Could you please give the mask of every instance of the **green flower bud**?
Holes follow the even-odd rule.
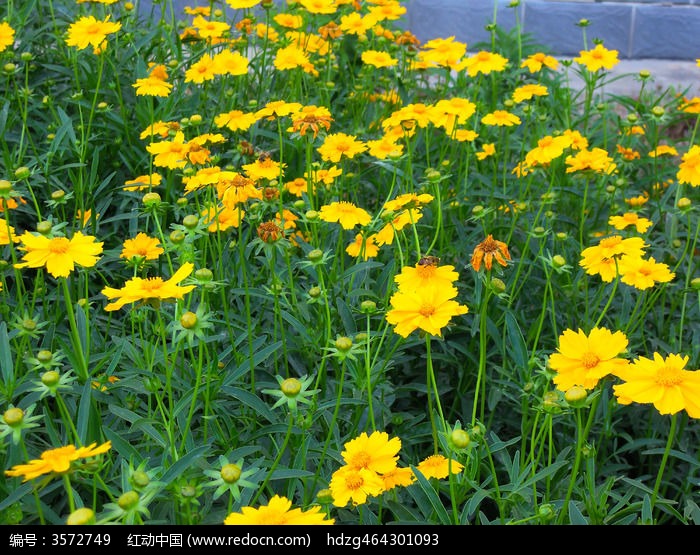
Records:
[[[86,525],[95,524],[95,512],[90,508],[85,507],[74,510],[68,517],[66,521],[66,525]]]
[[[223,466],[221,470],[221,476],[222,480],[228,484],[232,484],[238,481],[241,475],[241,468],[235,464],[230,463]]]
[[[132,490],[127,492],[126,492],[119,497],[117,501],[118,506],[125,511],[133,509],[138,505],[140,498],[138,492]]]
[[[192,329],[197,325],[198,319],[197,315],[194,312],[188,311],[182,315],[180,319],[180,323],[184,329]]]
[[[12,407],[5,411],[3,415],[3,419],[6,424],[11,427],[15,427],[21,425],[23,421],[24,417],[24,411],[20,408],[16,407]]]
[[[458,449],[463,449],[467,447],[470,442],[470,438],[468,433],[464,430],[460,428],[452,430],[450,437],[450,442]]]
[[[301,382],[295,378],[288,378],[283,381],[280,387],[283,394],[287,397],[294,397],[300,393],[302,386]]]
[[[131,477],[131,481],[134,486],[135,487],[140,489],[144,488],[150,484],[150,478],[147,473],[141,470],[137,470],[133,472]]]
[[[342,352],[348,352],[352,347],[353,342],[349,337],[343,336],[336,339],[335,344],[336,349]]]

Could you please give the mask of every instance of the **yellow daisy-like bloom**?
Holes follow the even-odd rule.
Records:
[[[393,199],[386,202],[383,208],[388,211],[397,211],[404,208],[412,209],[416,208],[420,208],[433,200],[433,196],[427,193],[418,194],[412,193],[406,193],[399,195]]]
[[[162,176],[159,174],[153,173],[155,174],[149,174],[138,176],[134,179],[125,181],[123,189],[130,192],[146,190],[160,185],[162,181]]]
[[[549,95],[547,87],[539,84],[527,84],[516,88],[511,95],[514,102],[519,103],[531,99],[536,96],[545,96]]]
[[[582,149],[574,155],[567,156],[565,162],[567,166],[566,173],[572,173],[578,171],[591,171],[599,173],[605,173],[610,174],[614,173],[616,169],[616,165],[608,154],[606,150],[596,147],[590,150],[586,149]]]
[[[344,201],[339,201],[322,206],[319,213],[320,219],[327,222],[338,222],[346,230],[351,229],[357,225],[363,226],[369,224],[372,218],[370,214],[366,211],[350,202]]]
[[[210,55],[205,53],[201,58],[187,69],[185,73],[185,82],[188,83],[190,82],[200,84],[206,81],[213,80],[216,76],[216,67],[213,59]]]
[[[366,50],[361,55],[362,62],[367,65],[370,65],[379,68],[390,67],[395,66],[399,61],[386,52],[371,50]]]
[[[232,131],[246,131],[259,120],[258,116],[252,113],[248,113],[238,110],[231,110],[231,111],[217,115],[214,120],[215,125],[220,128],[225,127]]]
[[[463,470],[464,465],[453,459],[449,459],[440,454],[436,454],[428,457],[419,463],[416,468],[427,479],[434,478],[439,479],[443,479],[448,477],[450,473],[457,474]]]
[[[333,473],[329,486],[333,499],[333,505],[340,507],[345,507],[350,501],[355,505],[365,504],[368,497],[372,497],[380,495],[384,490],[384,484],[381,476],[365,468],[358,469],[348,466],[343,466]]]
[[[308,57],[304,50],[293,44],[286,47],[278,49],[273,62],[276,69],[280,71],[296,69],[297,68],[307,68],[311,65]]]
[[[109,21],[110,16],[107,16],[105,20],[97,20],[93,15],[82,17],[77,21],[69,26],[66,42],[67,46],[75,46],[81,50],[91,46],[96,49],[100,48],[108,35],[116,32],[121,29],[121,23]]]
[[[615,374],[626,382],[612,387],[619,404],[627,405],[632,403],[653,404],[660,414],[675,414],[684,409],[691,418],[700,418],[700,372],[684,369],[690,357],[676,354],[670,354],[665,358],[658,353],[653,353],[653,360],[645,357],[640,357],[634,361],[626,368]]]
[[[322,183],[327,186],[332,185],[336,178],[342,176],[342,170],[333,164],[330,168],[324,169],[311,170],[311,173],[305,172],[304,176],[306,180],[310,179],[314,183]]]
[[[627,212],[622,215],[618,215],[610,216],[608,223],[618,230],[622,230],[629,226],[635,226],[637,232],[642,233],[646,232],[648,228],[652,226],[653,222],[647,218],[641,217],[636,212]]]
[[[446,67],[451,67],[466,54],[467,44],[459,41],[455,41],[455,36],[451,36],[447,38],[438,38],[429,40],[422,45],[417,57],[419,61],[427,63],[429,65],[436,65]]]
[[[385,244],[392,244],[396,233],[400,231],[406,226],[410,224],[414,224],[423,217],[423,215],[420,209],[409,208],[400,212],[378,232],[374,236],[376,242],[379,247]]]
[[[700,185],[700,146],[696,145],[690,148],[682,157],[682,161],[677,172],[677,178],[680,184],[681,183],[689,184],[694,187]]]
[[[226,2],[231,8],[236,9],[245,9],[254,7],[258,5],[262,0],[226,0]]]
[[[677,149],[669,145],[665,145],[661,144],[663,145],[658,145],[655,149],[649,152],[648,155],[653,158],[663,155],[675,156],[678,155]]]
[[[499,54],[486,51],[481,51],[466,59],[463,64],[466,67],[468,75],[473,77],[480,73],[487,75],[493,72],[499,72],[504,70],[508,61],[508,59]]]
[[[377,5],[370,8],[368,13],[378,21],[391,20],[397,20],[406,13],[406,8],[397,1],[388,0],[382,2]]]
[[[507,261],[511,259],[507,244],[501,241],[495,240],[490,233],[485,239],[475,247],[471,257],[471,265],[474,270],[478,272],[480,270],[482,261],[484,263],[486,270],[490,271],[494,260],[503,267],[507,267]]]
[[[281,117],[288,116],[300,111],[303,106],[297,102],[288,102],[282,100],[274,101],[269,102],[254,114],[260,119],[265,118],[268,120],[273,120],[277,117]]]
[[[397,437],[390,438],[387,432],[374,431],[369,435],[365,432],[344,444],[344,450],[341,454],[347,466],[356,470],[366,469],[379,474],[383,474],[395,469],[398,459],[398,453],[401,448],[401,440]]]
[[[0,221],[0,245],[7,245],[11,242],[16,243],[20,241],[20,239],[15,233],[15,229],[13,226],[9,226],[6,221]]]
[[[0,53],[6,50],[8,46],[14,45],[14,38],[15,32],[13,28],[6,22],[0,22]]]
[[[700,114],[700,97],[695,96],[691,99],[683,98],[683,102],[679,105],[679,109],[685,113],[694,114]]]
[[[638,257],[633,257],[623,256],[620,260],[618,265],[622,282],[638,289],[643,290],[653,287],[657,283],[665,283],[669,282],[675,277],[675,273],[670,271],[668,265],[656,262],[654,258],[643,259]]]
[[[151,237],[141,231],[134,238],[125,240],[123,244],[123,248],[119,257],[128,260],[135,258],[146,260],[155,260],[165,251],[160,245],[158,239]]]
[[[361,36],[366,34],[377,22],[376,18],[370,15],[362,15],[356,12],[341,16],[340,20],[339,29],[349,35],[356,35]]]
[[[453,284],[459,279],[459,274],[455,270],[454,266],[448,265],[439,266],[436,260],[428,257],[424,257],[414,266],[404,266],[399,274],[393,278],[400,291],[420,291],[426,288],[432,287],[444,290],[452,290],[456,293],[456,289]]]
[[[154,165],[171,169],[177,169],[184,168],[187,163],[187,156],[190,148],[185,140],[183,131],[177,131],[171,141],[165,141],[153,142],[146,146],[146,149],[150,154],[155,155],[153,162]]]
[[[221,37],[230,30],[230,25],[224,22],[205,19],[202,15],[197,15],[192,22],[192,26],[196,28],[200,37],[204,39],[215,39]]]
[[[361,234],[357,234],[354,241],[346,247],[346,253],[350,256],[355,258],[362,256],[363,261],[378,255],[379,250],[379,246],[376,241],[376,234],[371,235],[366,238]]]
[[[518,116],[507,111],[501,110],[497,110],[482,117],[481,122],[486,125],[495,126],[506,126],[508,127],[521,124],[521,120]]]
[[[167,82],[168,75],[165,65],[159,64],[152,67],[148,77],[139,79],[132,85],[136,90],[137,96],[150,96],[167,97],[171,92],[173,85]]]
[[[483,160],[494,155],[496,153],[495,144],[493,143],[487,143],[482,145],[482,150],[476,153],[477,159],[479,160]]]
[[[410,467],[397,467],[392,470],[381,475],[381,478],[383,482],[385,491],[389,491],[398,486],[406,487],[415,482],[415,475]]]
[[[323,160],[338,163],[342,157],[351,158],[366,151],[368,147],[362,142],[357,140],[355,136],[350,135],[343,133],[336,133],[327,135],[322,145],[317,149]]]
[[[571,138],[563,134],[555,137],[551,136],[546,136],[538,140],[538,144],[526,154],[525,160],[525,164],[530,167],[541,165],[546,166],[553,160],[563,154],[565,149],[571,146],[572,142]]]
[[[592,275],[600,274],[602,280],[606,282],[612,281],[617,275],[616,263],[623,255],[637,258],[641,258],[646,245],[641,237],[635,237],[623,239],[622,236],[614,235],[614,236],[603,238],[597,246],[588,247],[582,251],[581,255],[580,266],[584,268],[587,274]]]
[[[249,164],[242,165],[242,169],[244,170],[247,177],[256,181],[263,179],[271,180],[280,178],[281,172],[285,166],[285,164],[277,162],[266,156],[263,160],[259,159]]]
[[[544,67],[555,70],[558,68],[558,60],[552,56],[539,52],[529,56],[521,62],[521,68],[527,68],[530,73],[537,73]]]
[[[246,75],[248,72],[249,64],[249,60],[239,52],[226,49],[216,53],[212,59],[214,73],[218,75],[230,75],[235,76]]]
[[[239,205],[253,199],[258,200],[262,200],[262,190],[255,186],[255,181],[232,171],[233,175],[229,178],[220,180],[217,184],[217,194],[219,198],[225,206],[231,209],[238,209]],[[230,172],[221,172],[224,173],[232,173]]]
[[[310,13],[317,14],[334,14],[337,10],[337,8],[335,0],[298,0],[298,3],[302,5],[304,9]]]
[[[296,508],[292,509],[292,502],[284,496],[274,495],[266,505],[262,505],[258,508],[249,507],[243,507],[240,512],[229,514],[224,521],[224,525],[332,525],[336,521],[332,518],[328,519],[319,506],[312,507],[306,511]]]
[[[279,13],[272,18],[279,26],[291,29],[296,29],[300,28],[303,24],[303,17],[300,15],[296,15],[288,13]]]
[[[184,263],[173,275],[170,279],[164,280],[160,277],[144,278],[136,277],[128,280],[121,289],[106,287],[101,292],[109,299],[118,299],[104,306],[106,311],[116,311],[125,305],[140,301],[154,301],[158,302],[163,300],[182,299],[184,295],[194,289],[196,285],[179,286],[178,283],[190,275],[195,267],[192,263]]]
[[[367,141],[366,145],[367,145],[369,154],[379,159],[384,160],[390,157],[395,158],[402,155],[404,147],[402,144],[397,144],[395,138],[385,136],[378,140]]]
[[[394,331],[405,338],[416,329],[420,329],[432,335],[441,336],[441,330],[446,326],[454,316],[466,314],[469,309],[453,299],[456,295],[456,288],[449,288],[428,287],[417,291],[404,291],[400,290],[392,295],[390,302],[392,308],[386,314],[386,318],[389,323],[395,326]]]
[[[586,67],[587,71],[594,72],[602,68],[611,69],[619,63],[617,50],[608,50],[599,42],[593,49],[586,51],[580,51],[580,56],[573,60]]]
[[[201,212],[204,219],[205,224],[208,224],[208,231],[212,233],[219,231],[225,231],[233,227],[238,228],[242,220],[245,215],[244,211],[237,208],[233,209],[223,206],[210,206]]]
[[[628,340],[624,333],[619,331],[613,333],[608,329],[595,327],[587,336],[580,328],[577,333],[569,329],[565,330],[560,336],[558,350],[549,357],[549,367],[557,373],[552,380],[559,390],[565,392],[573,386],[581,386],[588,390],[592,389],[597,385],[598,381],[609,374],[616,374],[623,369],[630,363],[627,359],[618,358],[627,348]]]
[[[23,482],[48,474],[64,474],[70,471],[73,462],[83,458],[88,458],[97,456],[106,452],[111,448],[111,441],[98,446],[95,442],[86,447],[78,447],[70,445],[45,451],[40,455],[40,459],[31,460],[26,464],[16,465],[12,469],[4,471],[6,476],[15,477],[23,476]]]
[[[18,249],[25,252],[21,263],[16,263],[15,268],[39,268],[44,267],[54,277],[68,277],[76,265],[84,267],[92,267],[97,263],[99,256],[103,251],[102,242],[96,242],[95,237],[83,234],[79,230],[69,239],[65,237],[55,237],[51,238],[26,232],[20,237],[22,244]]]

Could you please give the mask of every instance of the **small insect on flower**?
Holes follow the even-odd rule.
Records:
[[[440,263],[440,258],[435,256],[427,255],[429,256],[424,256],[419,259],[418,264],[418,265],[423,266],[436,266]]]

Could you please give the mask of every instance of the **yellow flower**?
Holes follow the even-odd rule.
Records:
[[[231,174],[230,178],[220,179],[217,185],[217,193],[223,204],[230,209],[238,209],[238,205],[246,202],[251,199],[262,200],[262,191],[256,187],[253,180],[234,172],[223,172],[221,173]]]
[[[449,476],[450,472],[453,474],[458,474],[463,470],[464,465],[453,459],[448,459],[442,455],[436,454],[428,457],[419,463],[416,468],[427,479],[434,478],[443,479]]]
[[[91,45],[96,49],[100,49],[108,34],[115,33],[121,29],[121,23],[117,22],[109,22],[109,14],[105,20],[97,20],[93,15],[81,17],[78,21],[70,25],[66,42],[67,46],[75,46],[81,50],[86,48]]]
[[[191,82],[199,84],[203,83],[205,81],[213,80],[216,75],[216,67],[213,59],[210,55],[205,53],[198,61],[191,65],[189,69],[186,70],[185,75],[185,83]]]
[[[487,75],[493,72],[499,72],[504,70],[508,61],[508,59],[499,54],[486,51],[481,51],[466,59],[463,64],[466,68],[469,76],[475,76],[480,73]]]
[[[249,60],[239,52],[226,49],[216,53],[212,59],[214,73],[218,75],[231,75],[235,76],[246,75],[248,72],[249,64]]]
[[[281,71],[299,68],[306,69],[311,66],[309,58],[303,49],[293,44],[286,47],[278,49],[273,62],[276,69]]]
[[[161,277],[143,278],[135,277],[127,281],[121,289],[106,287],[101,292],[109,299],[118,299],[104,306],[106,311],[116,311],[125,305],[139,301],[157,301],[175,299],[182,299],[184,295],[194,289],[196,285],[179,286],[178,283],[190,275],[195,267],[192,263],[184,263],[173,275],[170,279],[164,281]]]
[[[132,239],[128,239],[124,241],[120,257],[129,260],[136,258],[140,260],[155,260],[165,251],[159,244],[159,240],[155,238],[151,237],[144,233],[140,232]]]
[[[15,230],[13,226],[9,226],[6,221],[0,220],[0,245],[7,245],[10,243],[10,239],[14,243],[20,242],[20,238],[16,235]]]
[[[620,260],[618,265],[621,276],[621,281],[626,284],[642,290],[652,287],[657,283],[665,283],[670,281],[675,277],[675,273],[671,272],[667,264],[656,262],[654,258],[644,259],[636,257],[623,256]]]
[[[401,440],[397,437],[390,438],[387,432],[374,431],[369,435],[364,431],[357,437],[345,443],[341,455],[347,466],[356,470],[366,469],[379,474],[384,474],[396,468],[399,452],[401,448]]]
[[[153,142],[146,146],[146,150],[151,154],[155,155],[153,162],[154,165],[171,169],[183,168],[187,163],[187,157],[189,150],[189,146],[185,140],[184,135],[182,131],[177,131],[175,135],[171,141],[165,141]]]
[[[556,137],[550,136],[546,136],[538,140],[538,144],[526,154],[525,160],[525,164],[530,167],[541,165],[546,166],[553,160],[563,154],[564,150],[572,144],[571,138],[565,135],[561,135]]]
[[[653,404],[660,414],[675,414],[685,409],[691,418],[700,418],[700,372],[696,371],[684,370],[690,357],[676,354],[669,354],[666,358],[655,352],[652,359],[641,357],[632,362],[628,367],[615,374],[626,382],[612,387],[619,403],[625,405],[635,402],[644,404],[649,403]]]
[[[17,248],[25,252],[22,263],[16,263],[15,268],[39,268],[44,267],[54,277],[68,277],[76,265],[84,267],[92,267],[97,263],[99,256],[103,251],[102,242],[95,242],[95,237],[83,234],[77,230],[72,238],[60,237],[49,238],[42,235],[35,235],[26,231],[20,238],[22,245]]]
[[[379,68],[390,67],[395,66],[399,61],[386,52],[371,50],[366,50],[360,55],[363,63]]]
[[[358,469],[348,466],[344,466],[333,472],[329,486],[333,499],[333,504],[338,507],[345,507],[351,500],[354,505],[364,504],[368,497],[379,496],[384,490],[384,484],[382,478],[376,473],[365,468]]]
[[[519,103],[533,98],[533,96],[547,96],[548,92],[547,87],[539,84],[527,84],[516,88],[511,95],[514,102]]]
[[[200,37],[204,39],[215,39],[221,37],[230,30],[230,25],[221,21],[214,21],[205,19],[202,15],[198,15],[193,19],[192,24],[197,30]]]
[[[582,149],[574,155],[567,156],[565,162],[567,166],[566,173],[572,173],[576,171],[591,171],[599,173],[603,173],[612,174],[616,169],[616,165],[609,156],[606,150],[596,147],[590,150],[586,149]]]
[[[420,208],[434,199],[434,197],[427,193],[418,194],[412,193],[404,193],[391,200],[387,201],[384,205],[384,210],[393,211],[397,211],[403,208],[410,208],[408,209]]]
[[[640,258],[643,256],[643,250],[647,246],[642,238],[636,237],[623,239],[619,234],[601,239],[597,246],[588,247],[581,252],[580,266],[585,269],[587,274],[592,275],[600,274],[602,280],[606,282],[610,282],[616,277],[618,270],[616,267],[616,263],[623,255],[631,257]]]
[[[235,209],[231,209],[225,206],[217,206],[211,205],[204,209],[201,213],[204,218],[204,222],[208,225],[208,231],[213,233],[219,231],[225,231],[232,227],[238,228],[245,214],[244,210]]]
[[[452,300],[456,293],[456,289],[451,289],[432,287],[428,287],[418,291],[399,291],[393,294],[390,301],[392,308],[386,313],[387,322],[395,326],[395,332],[405,338],[416,329],[420,329],[432,335],[441,336],[441,331],[443,327],[447,326],[453,316],[465,314],[469,311],[466,306],[461,305],[456,301]]]
[[[415,476],[410,467],[397,467],[392,470],[381,475],[385,491],[389,491],[398,486],[402,486],[405,487],[411,485],[415,480]]]
[[[161,184],[162,180],[162,176],[159,174],[153,173],[155,174],[142,175],[130,180],[124,181],[124,190],[132,192],[137,191],[146,190]]]
[[[559,390],[565,392],[572,387],[578,385],[590,390],[594,388],[600,379],[610,374],[616,374],[628,365],[629,361],[618,357],[627,349],[628,340],[624,333],[619,331],[613,333],[608,329],[595,327],[587,336],[580,328],[577,333],[569,329],[565,330],[560,336],[558,350],[549,357],[549,366],[557,373],[552,380]]]
[[[396,233],[400,231],[406,226],[410,224],[414,224],[421,219],[423,215],[420,209],[409,208],[400,212],[378,232],[374,236],[375,241],[378,246],[381,246],[385,244],[392,244]]]
[[[366,238],[361,234],[357,233],[355,240],[346,247],[346,253],[355,259],[361,255],[363,260],[374,257],[379,253],[379,246],[376,241],[376,234],[371,235]]]
[[[335,522],[333,518],[328,519],[319,506],[312,507],[305,512],[298,508],[291,509],[292,504],[290,500],[285,497],[274,495],[267,504],[256,508],[248,506],[242,508],[240,512],[230,513],[224,520],[224,525],[331,525]]]
[[[360,141],[356,140],[356,137],[343,133],[336,133],[327,135],[322,145],[318,147],[318,151],[324,161],[329,161],[334,163],[338,163],[342,157],[352,158],[356,155],[366,151],[368,147]]]
[[[394,277],[400,291],[420,291],[426,288],[433,287],[437,289],[457,291],[453,284],[459,279],[459,275],[455,270],[454,266],[450,265],[438,266],[439,260],[432,257],[424,257],[412,267],[410,266],[404,266],[399,274]]]
[[[339,26],[340,30],[349,35],[365,35],[377,22],[376,18],[368,14],[364,16],[356,12],[341,16]]]
[[[256,181],[263,179],[271,180],[280,178],[281,172],[285,165],[285,164],[277,162],[268,157],[263,157],[263,160],[259,159],[249,164],[242,165],[242,169],[245,171],[247,177]]]
[[[674,156],[678,155],[677,149],[669,145],[665,145],[661,144],[663,145],[658,145],[655,149],[649,152],[649,156],[653,158],[663,155],[667,155]]]
[[[167,97],[171,92],[173,85],[167,82],[168,75],[165,65],[159,64],[152,67],[148,77],[139,79],[132,85],[136,90],[137,96],[150,96]]]
[[[370,214],[362,208],[356,206],[352,203],[344,201],[332,202],[331,204],[322,206],[319,213],[321,220],[328,222],[338,222],[345,229],[351,229],[357,225],[363,226],[369,223],[372,219]]]
[[[258,5],[262,0],[226,0],[226,2],[231,8],[236,9],[245,9],[254,7]]]
[[[527,57],[521,64],[521,68],[527,68],[530,73],[537,73],[544,67],[555,70],[558,68],[558,63],[557,59],[541,52],[538,52]]]
[[[502,266],[507,266],[507,261],[511,259],[508,248],[506,243],[497,240],[496,241],[490,233],[482,242],[477,245],[472,254],[471,260],[471,264],[474,270],[478,272],[480,269],[483,260],[486,270],[490,271],[494,260]]]
[[[111,447],[111,441],[107,442],[99,446],[94,442],[90,446],[77,448],[74,444],[45,451],[40,455],[40,459],[31,460],[29,463],[15,466],[10,470],[5,471],[6,475],[12,477],[24,477],[23,482],[33,479],[46,474],[64,474],[70,471],[73,462],[79,459],[84,458],[94,457],[108,451]]]
[[[618,50],[608,50],[599,42],[593,49],[586,51],[580,51],[580,56],[573,60],[586,67],[587,71],[594,72],[602,68],[611,69],[618,64]]]
[[[646,218],[640,217],[637,213],[631,212],[625,212],[622,216],[616,215],[609,217],[608,223],[618,230],[622,230],[629,226],[635,226],[637,232],[642,233],[646,232],[648,228],[652,226],[653,222]]]
[[[277,101],[269,101],[262,109],[258,110],[255,114],[257,118],[265,118],[268,120],[273,120],[277,117],[289,116],[294,114],[302,109],[302,104],[295,102],[288,102],[281,100]]]
[[[303,17],[300,15],[295,15],[288,13],[279,13],[272,18],[279,26],[291,29],[296,29],[300,28],[303,24]]]
[[[377,5],[370,8],[369,12],[377,21],[392,20],[397,20],[406,13],[406,8],[397,1],[385,1],[380,3],[376,2]]]
[[[301,4],[309,13],[316,14],[334,14],[337,10],[337,8],[335,0],[298,0],[299,4]]]
[[[14,45],[14,38],[15,32],[13,28],[6,22],[0,22],[0,53],[6,50],[8,46]]]
[[[682,157],[682,161],[677,172],[677,178],[679,182],[689,184],[694,187],[700,185],[700,146],[696,145],[690,148]]]
[[[422,45],[421,50],[418,54],[417,59],[430,65],[436,65],[446,67],[452,67],[465,55],[467,48],[467,44],[463,42],[455,41],[455,36],[451,36],[447,38],[438,38],[429,40]]]
[[[495,126],[511,126],[520,124],[521,122],[520,118],[516,115],[504,110],[497,110],[482,117],[481,121],[486,125]]]
[[[496,151],[494,143],[487,143],[482,145],[482,150],[476,153],[476,155],[479,160],[483,160],[495,154]]]

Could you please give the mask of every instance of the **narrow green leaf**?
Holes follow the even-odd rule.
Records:
[[[446,525],[453,524],[451,519],[438,495],[428,480],[412,464],[411,467],[417,479],[417,482],[425,496],[425,497],[432,507],[436,514],[440,523]]]
[[[92,405],[92,387],[91,380],[88,380],[83,386],[78,412],[76,426],[78,436],[85,445],[89,443],[87,438],[89,427],[90,414]]]
[[[11,354],[11,348],[6,323],[1,321],[0,326],[0,370],[5,384],[13,384],[15,380],[14,377],[14,367]]]
[[[164,482],[167,485],[171,483],[175,478],[181,475],[184,471],[190,467],[207,452],[211,449],[208,445],[204,445],[197,448],[187,454],[172,465],[164,474],[160,481]]]
[[[570,523],[573,525],[587,525],[589,524],[587,520],[580,511],[574,502],[570,500],[569,505],[569,513]]]

